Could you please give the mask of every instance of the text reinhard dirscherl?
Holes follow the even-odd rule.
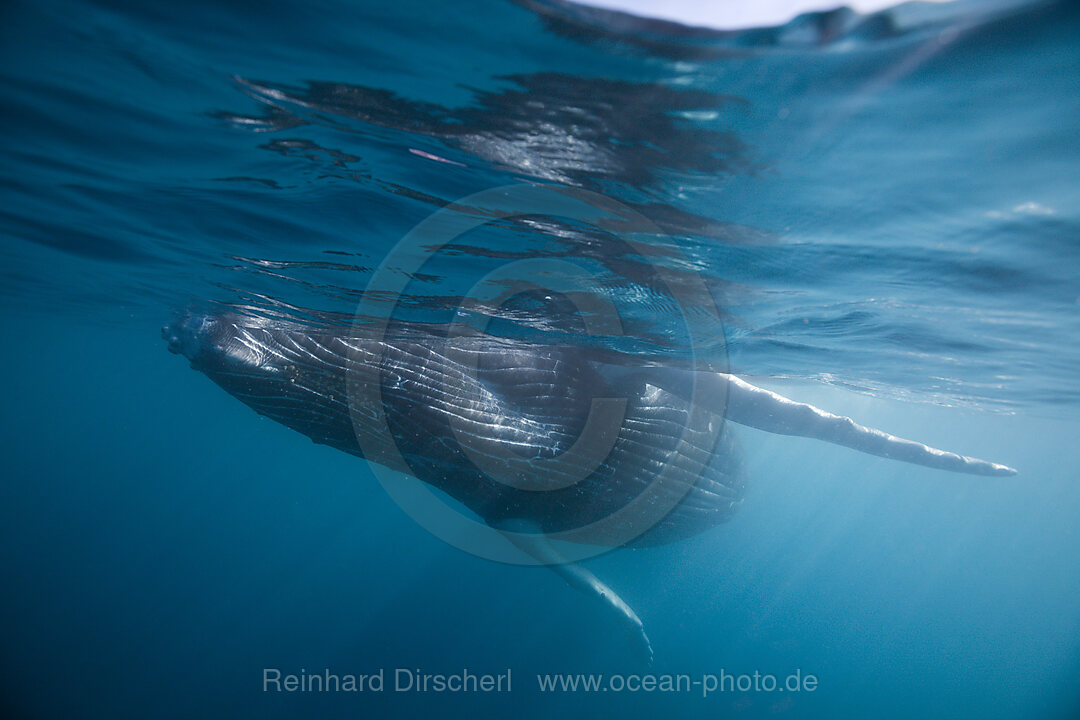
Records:
[[[419,669],[396,668],[389,672],[381,668],[369,674],[334,673],[328,668],[320,673],[313,673],[301,668],[299,672],[285,674],[279,668],[263,668],[263,692],[371,692],[378,693],[386,691],[422,693],[427,692],[471,693],[510,692],[512,675],[510,667],[500,674],[483,673],[479,674],[466,669],[451,673],[426,673]]]
[[[296,672],[284,672],[278,668],[263,668],[262,692],[311,693],[339,692],[352,693],[382,693],[388,691],[403,693],[497,693],[512,692],[512,671],[510,667],[500,673],[477,673],[467,669],[446,673],[430,673],[414,668],[377,669],[367,674],[337,673],[327,668],[320,672],[309,672],[303,668]],[[780,692],[814,692],[818,687],[818,677],[798,669],[784,677],[756,671],[750,674],[731,674],[722,669],[717,673],[694,674],[538,674],[536,690],[542,693],[587,693],[602,692],[629,693],[682,693],[695,692],[706,698],[713,693]]]

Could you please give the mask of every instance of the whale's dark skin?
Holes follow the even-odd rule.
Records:
[[[660,521],[632,540],[634,545],[657,544],[696,535],[731,517],[743,499],[744,485],[734,436],[718,418],[690,413],[690,399],[650,383],[649,371],[624,371],[613,378],[584,348],[569,346],[539,346],[481,336],[442,338],[430,333],[403,331],[377,341],[350,337],[345,327],[330,330],[280,322],[268,323],[230,313],[214,317],[187,313],[163,330],[172,350],[187,356],[193,366],[252,409],[318,442],[361,457],[365,424],[351,421],[346,383],[350,362],[378,365],[383,409],[395,442],[415,476],[455,498],[489,523],[526,519],[548,534],[578,528],[600,520],[646,491],[660,465],[671,465],[689,490]],[[551,458],[564,452],[579,437],[594,398],[627,398],[626,412],[610,453],[592,474],[563,488],[539,492],[516,488],[493,480],[475,466],[461,448],[448,418],[474,415],[487,438],[511,444],[517,456]],[[478,410],[468,402],[482,392],[487,407]]]

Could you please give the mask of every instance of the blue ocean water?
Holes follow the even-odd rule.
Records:
[[[1077,480],[1080,389],[1080,11],[1075,3],[906,5],[871,17],[843,11],[801,17],[782,27],[730,32],[688,28],[542,0],[159,4],[86,1],[6,4],[0,11],[0,229],[4,479],[0,486],[0,701],[8,717],[539,717],[1075,717],[1080,711],[1080,489]],[[490,227],[433,256],[394,305],[400,317],[446,324],[475,280],[515,259],[552,258],[582,263],[618,302],[627,333],[601,341],[644,357],[683,360],[694,352],[764,386],[907,438],[1018,467],[1014,479],[951,475],[746,429],[747,499],[735,520],[682,544],[610,553],[586,562],[642,616],[657,651],[653,674],[814,674],[814,692],[540,692],[537,673],[645,673],[608,617],[546,569],[503,566],[460,552],[427,534],[387,497],[366,465],[259,417],[165,351],[158,327],[192,303],[309,320],[351,313],[374,270],[408,231],[443,206],[489,188],[524,183],[598,192],[647,217],[661,232],[637,238],[647,252],[615,252],[602,234],[564,223]],[[264,693],[264,668],[313,672],[513,673],[512,693]],[[698,316],[647,271],[655,264],[708,286],[724,321]],[[504,330],[541,338],[571,331],[527,306],[498,316]]]

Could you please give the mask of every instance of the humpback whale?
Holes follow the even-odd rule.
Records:
[[[584,568],[567,560],[547,538],[553,536],[606,547],[660,544],[691,537],[731,518],[743,500],[744,484],[732,422],[773,433],[819,439],[878,456],[943,470],[992,476],[1015,475],[1014,469],[902,439],[747,383],[733,374],[637,362],[573,345],[542,345],[481,334],[444,337],[429,328],[402,326],[376,339],[362,337],[349,327],[315,327],[309,324],[253,317],[227,310],[212,314],[185,311],[161,330],[171,350],[252,409],[322,444],[390,466],[391,462],[378,454],[374,418],[381,417],[408,474],[454,498],[493,528],[507,531],[513,543],[609,609],[651,659],[651,647],[640,618],[613,590]],[[586,434],[599,399],[618,399],[618,407],[596,434],[600,456],[583,459],[574,455],[579,436]],[[359,379],[375,392],[360,393],[349,385]]]

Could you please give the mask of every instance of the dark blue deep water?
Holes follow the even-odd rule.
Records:
[[[1074,718],[1080,711],[1080,12],[1075,3],[909,5],[869,18],[842,11],[798,18],[784,27],[726,33],[651,22],[539,0],[131,3],[6,2],[0,10],[0,398],[0,701],[6,718],[508,717]],[[478,278],[516,259],[552,258],[581,264],[619,305],[623,336],[576,338],[653,359],[703,355],[754,382],[905,437],[1020,468],[1016,478],[980,478],[903,465],[815,442],[744,430],[748,497],[733,521],[680,544],[610,553],[586,562],[642,616],[657,651],[652,673],[815,675],[814,692],[539,692],[537,673],[644,673],[610,617],[547,570],[500,565],[462,552],[429,535],[387,496],[366,464],[261,418],[167,352],[158,330],[179,308],[231,306],[251,315],[317,322],[353,312],[369,278],[402,236],[441,207],[486,189],[521,183],[595,191],[649,218],[657,231],[636,236],[640,253],[613,250],[604,232],[566,222],[493,223],[434,253],[392,305],[398,318],[446,324]],[[383,693],[263,692],[263,669],[388,675]],[[511,693],[393,692],[394,669],[513,674]],[[500,332],[575,339],[543,306],[492,308]],[[708,287],[723,320],[684,307],[647,269],[657,263]]]

